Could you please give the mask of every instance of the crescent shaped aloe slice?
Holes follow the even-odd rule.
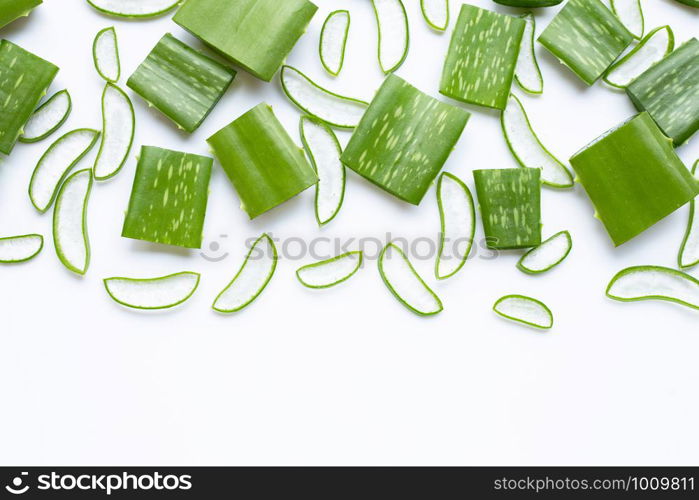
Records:
[[[363,255],[361,251],[352,251],[327,260],[301,267],[296,271],[296,275],[299,282],[306,287],[314,289],[323,289],[333,287],[350,279],[361,268],[363,260]]]
[[[135,130],[135,116],[132,102],[126,93],[114,84],[107,83],[104,89],[102,97],[102,120],[103,124],[100,148],[94,164],[94,176],[96,180],[103,181],[115,176],[121,169],[128,158],[133,142]]]
[[[192,272],[182,272],[162,277],[147,279],[140,279],[117,277],[104,279],[104,286],[109,296],[116,302],[128,308],[144,310],[159,310],[172,308],[185,302],[193,295],[199,285],[200,274]]]
[[[462,269],[468,258],[474,241],[476,223],[475,214],[475,206],[471,192],[465,183],[452,174],[445,172],[440,175],[437,187],[437,196],[441,227],[439,249],[435,267],[435,275],[437,279],[442,280],[452,277]]]
[[[120,74],[120,62],[117,38],[116,32],[113,26],[99,31],[95,37],[92,50],[95,69],[102,78],[108,82],[115,83],[119,80]]]
[[[407,57],[409,42],[409,26],[407,14],[402,0],[372,0],[378,29],[378,56],[380,67],[385,74],[391,73],[401,66]]]
[[[18,140],[23,143],[33,143],[38,142],[48,137],[61,127],[68,117],[72,109],[72,101],[68,90],[64,89],[54,94],[36,109],[25,125],[23,134]]]
[[[21,17],[28,16],[35,7],[39,6],[42,2],[42,0],[0,0],[0,28]]]
[[[36,234],[25,235],[0,238],[0,263],[7,264],[27,262],[37,256],[41,251],[43,247],[43,236]]]
[[[533,298],[521,295],[508,295],[501,298],[494,304],[493,308],[494,312],[506,319],[529,326],[541,329],[552,329],[554,320],[551,310],[542,302]]]
[[[679,253],[678,260],[679,267],[685,269],[699,265],[699,215],[697,212],[697,205],[699,198],[696,198],[690,202],[690,211],[688,227]],[[699,182],[699,159],[694,164],[692,172]]]
[[[643,12],[640,0],[611,0],[611,7],[613,12],[626,27],[633,36],[638,39],[642,39],[644,32],[644,24],[645,24]]]
[[[449,0],[420,0],[420,4],[423,17],[429,26],[438,31],[445,31],[449,24],[450,17],[449,6]]]
[[[699,280],[683,272],[669,268],[657,266],[637,266],[622,270],[612,279],[605,294],[611,299],[624,302],[631,302],[649,300],[656,300],[672,302],[695,309],[699,309]]]
[[[88,4],[97,10],[105,14],[117,17],[130,18],[145,18],[158,16],[164,14],[172,9],[179,4],[183,0],[87,0]]]
[[[572,249],[572,239],[569,231],[561,231],[548,239],[538,246],[530,250],[521,258],[517,264],[518,269],[527,274],[539,274],[547,272],[562,263],[568,256]]]
[[[528,8],[536,8],[547,7],[556,5],[560,4],[564,0],[493,0],[494,2],[499,4],[513,7]]]
[[[321,32],[319,44],[319,52],[321,63],[327,72],[334,76],[338,76],[343,67],[347,40],[350,26],[350,13],[346,10],[336,10],[329,14],[324,23]]]
[[[536,25],[535,19],[532,13],[528,13],[521,16],[526,22],[525,28],[517,61],[515,71],[515,79],[519,86],[528,93],[533,94],[542,94],[544,85],[543,77],[535,53],[534,44]]]
[[[87,228],[87,205],[93,181],[91,170],[85,169],[74,173],[65,181],[61,187],[57,198],[53,216],[53,234],[55,250],[59,259],[68,270],[83,276],[89,267],[90,255],[90,249]]]

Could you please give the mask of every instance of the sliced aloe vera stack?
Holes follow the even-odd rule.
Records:
[[[346,10],[336,10],[329,14],[324,23],[321,32],[319,44],[319,51],[321,62],[326,71],[334,76],[338,76],[343,67],[347,40],[350,26],[350,13]]]
[[[640,0],[611,0],[611,7],[613,12],[626,27],[628,30],[635,38],[640,39],[643,37],[645,26],[644,28],[645,22]]]
[[[699,198],[696,198],[690,202],[690,213],[688,227],[682,244],[680,250],[678,260],[679,266],[684,269],[693,267],[699,264],[699,215],[697,212],[697,205]],[[699,159],[693,166],[692,173],[699,182]]]
[[[87,169],[73,173],[63,184],[59,192],[53,214],[53,230],[54,244],[57,255],[66,268],[75,273],[82,275],[86,273],[89,266],[90,256],[90,249],[87,228],[87,205],[93,181],[91,170]]]
[[[437,187],[437,196],[441,228],[439,249],[435,269],[436,278],[440,280],[452,277],[462,269],[471,251],[475,234],[476,221],[475,216],[475,206],[471,192],[467,186],[457,177],[449,173],[445,172],[440,175]]]
[[[542,302],[533,298],[521,295],[509,295],[501,298],[494,305],[493,310],[502,317],[525,325],[541,329],[552,329],[554,321],[552,311]]]
[[[106,81],[112,83],[116,83],[119,79],[121,71],[117,37],[114,27],[112,26],[99,31],[95,37],[92,50],[93,54],[93,61],[98,74]]]
[[[251,304],[264,290],[274,275],[278,258],[277,250],[272,239],[267,234],[263,234],[255,242],[248,253],[242,266],[231,282],[217,297],[212,307],[216,311],[222,313],[231,313],[239,311]]]
[[[569,231],[561,231],[543,242],[542,244],[537,247],[530,250],[521,258],[517,264],[518,269],[528,274],[540,274],[549,271],[564,261],[568,256],[572,249],[572,239]]]
[[[117,17],[130,18],[142,18],[155,17],[166,13],[183,1],[181,0],[86,0],[90,5],[101,13]]]
[[[103,125],[100,148],[94,166],[94,176],[96,180],[101,181],[106,180],[114,176],[120,171],[127,159],[133,142],[135,130],[135,116],[133,106],[128,95],[116,85],[107,82],[102,97],[102,117]]]
[[[41,251],[43,247],[43,236],[36,234],[16,236],[0,238],[0,263],[7,264],[26,262],[37,256]]]
[[[101,133],[92,129],[77,129],[67,133],[58,139],[50,146],[37,163],[31,178],[29,188],[29,196],[34,208],[43,213],[47,211],[53,202],[59,187],[69,172],[94,145]]]
[[[531,94],[542,94],[544,85],[543,77],[535,54],[534,43],[536,26],[535,19],[532,13],[528,13],[521,16],[526,22],[524,33],[522,39],[521,46],[516,65],[515,74],[515,79],[520,87],[527,92]]]
[[[126,307],[143,310],[159,310],[173,308],[187,301],[194,293],[199,285],[200,274],[192,272],[182,272],[167,276],[147,279],[140,279],[117,277],[104,279],[104,286],[109,296],[116,302]]]
[[[612,279],[607,289],[606,294],[609,298],[624,302],[630,302],[648,300],[658,300],[672,302],[699,310],[699,280],[683,272],[668,268],[657,266],[637,266],[622,270]]]
[[[409,42],[409,27],[407,14],[402,0],[372,0],[378,28],[378,56],[380,67],[385,74],[391,73],[401,66],[407,57]]]
[[[450,17],[449,6],[449,0],[420,0],[421,11],[425,20],[429,26],[438,31],[445,31],[449,24]]]
[[[653,30],[633,49],[610,67],[603,79],[605,83],[617,88],[625,88],[643,73],[671,53],[674,49],[674,35],[670,26],[663,26]]]
[[[318,289],[323,289],[333,287],[350,279],[361,268],[363,260],[363,255],[361,251],[353,251],[337,256],[333,258],[312,264],[299,268],[296,272],[297,278],[301,284],[309,288]]]
[[[55,132],[67,120],[72,108],[72,101],[68,90],[64,89],[56,93],[38,107],[30,118],[24,128],[24,134],[20,136],[19,141],[25,143],[31,143],[38,142],[46,138]]]
[[[42,0],[0,0],[0,28],[21,17],[27,16],[33,9],[42,3]]]

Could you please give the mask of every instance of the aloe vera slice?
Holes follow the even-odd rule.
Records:
[[[103,124],[100,148],[94,166],[94,176],[96,180],[101,181],[106,180],[114,176],[120,171],[127,159],[133,142],[135,130],[135,116],[133,106],[127,94],[114,84],[107,83],[104,89],[102,97],[102,118]]]
[[[277,250],[272,239],[267,234],[263,234],[256,241],[251,248],[238,272],[226,288],[217,296],[212,307],[216,311],[222,313],[233,313],[241,310],[249,305],[260,296],[274,275],[278,258]]]
[[[333,258],[298,268],[296,275],[300,283],[306,287],[316,289],[323,289],[333,287],[350,279],[361,268],[363,260],[363,255],[361,251],[353,251],[337,256]]]
[[[542,94],[544,84],[542,74],[535,54],[534,43],[536,26],[535,19],[532,13],[527,13],[520,17],[526,21],[524,33],[522,39],[521,46],[516,65],[515,74],[515,79],[520,87],[525,91],[531,94]]]
[[[475,216],[475,207],[471,191],[459,178],[449,173],[445,172],[440,175],[437,187],[437,196],[441,227],[439,249],[435,269],[436,278],[442,280],[452,277],[462,269],[468,258],[474,241],[476,223]]]
[[[349,129],[355,128],[366,110],[368,103],[361,100],[344,96],[334,93],[319,86],[298,70],[290,66],[283,66],[280,75],[282,88],[287,97],[300,109],[311,116],[335,127]]]
[[[569,170],[556,158],[552,155],[540,141],[533,129],[521,101],[512,93],[505,110],[501,113],[501,124],[508,147],[519,164],[523,167],[540,169],[542,181],[545,185],[557,188],[568,188],[574,186],[574,180]]]
[[[192,272],[182,272],[167,276],[148,279],[138,279],[118,277],[104,279],[104,286],[109,296],[116,302],[126,307],[143,310],[159,310],[173,308],[187,301],[194,293],[199,285],[200,274]]]
[[[552,329],[554,320],[551,310],[542,302],[533,298],[521,295],[509,295],[501,298],[494,304],[493,310],[502,317],[525,325],[541,329]]]
[[[499,4],[513,7],[526,8],[534,8],[547,7],[556,5],[560,4],[564,0],[493,0],[494,2]]]
[[[613,12],[626,27],[631,34],[638,39],[642,39],[644,32],[644,26],[645,22],[640,0],[611,0],[611,7]]]
[[[414,313],[423,316],[429,316],[439,314],[443,309],[443,304],[439,298],[426,284],[416,271],[403,251],[393,243],[388,243],[381,252],[378,263],[379,272],[385,284],[398,301]]]
[[[341,208],[344,199],[346,174],[344,166],[340,160],[342,149],[333,131],[322,122],[303,116],[300,122],[301,137],[307,154],[318,176],[319,181],[316,186],[315,207],[316,220],[320,226],[327,224],[336,216]]]
[[[43,213],[47,211],[53,202],[59,187],[72,168],[91,150],[100,134],[97,130],[90,129],[77,129],[63,135],[51,145],[38,161],[31,178],[29,188],[29,196],[34,208]]]
[[[699,198],[696,198],[690,202],[690,213],[688,227],[682,244],[680,250],[678,260],[679,266],[684,269],[693,267],[699,264],[699,216],[697,213],[697,203]],[[692,173],[699,182],[699,159],[693,166]]]
[[[42,3],[42,0],[0,0],[0,28],[21,17],[27,16],[36,7]]]
[[[610,67],[603,79],[604,82],[616,88],[625,88],[635,79],[655,64],[671,53],[674,48],[674,35],[670,26],[663,26],[653,30],[631,51]]]
[[[568,256],[572,249],[572,239],[569,231],[561,231],[545,241],[539,246],[530,250],[521,258],[517,264],[518,269],[528,274],[540,274],[549,271],[564,261]]]
[[[350,13],[346,10],[336,10],[329,14],[324,23],[321,32],[319,44],[319,51],[321,62],[326,71],[332,75],[337,77],[342,69],[344,61],[346,46],[350,25]]]
[[[53,232],[54,244],[57,256],[66,268],[75,273],[82,275],[86,273],[89,266],[90,256],[90,250],[87,226],[87,209],[89,196],[93,182],[91,170],[86,169],[74,173],[64,182],[59,191],[53,216]]]
[[[31,143],[38,142],[46,138],[55,132],[67,119],[72,109],[72,101],[68,90],[64,89],[54,94],[42,104],[36,110],[29,119],[24,128],[24,133],[20,136],[19,141],[25,143]]]
[[[401,66],[407,57],[409,42],[409,26],[407,14],[402,0],[372,0],[378,29],[378,56],[380,67],[385,74],[391,73]]]
[[[36,234],[25,235],[0,238],[0,263],[6,264],[9,263],[19,263],[29,261],[38,255],[41,251],[43,247],[43,236]]]
[[[449,0],[420,0],[421,11],[425,20],[429,26],[438,31],[445,31],[449,24],[450,17],[449,6]]]
[[[166,13],[179,4],[183,0],[87,0],[90,5],[101,13],[117,17],[130,18],[142,18],[155,17]]]
[[[699,0],[674,0],[685,5],[692,7],[699,8]]]
[[[683,272],[668,268],[656,266],[637,266],[622,270],[612,279],[605,294],[610,298],[618,301],[627,302],[650,300],[658,300],[672,302],[699,310],[699,281],[693,277]]]
[[[98,32],[93,42],[93,60],[96,70],[101,77],[108,82],[112,83],[116,83],[119,79],[121,71],[117,37],[114,26],[105,28]]]

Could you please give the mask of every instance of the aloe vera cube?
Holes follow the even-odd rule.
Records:
[[[538,38],[539,42],[586,83],[591,85],[598,80],[629,45],[634,37],[617,17],[599,0],[569,0]]]
[[[306,29],[318,7],[306,0],[237,0],[233,1],[209,0],[187,0],[172,19],[183,28],[253,75],[265,81],[270,81],[282,64]]]
[[[699,192],[699,184],[675,153],[672,143],[660,130],[648,113],[643,112],[600,137],[571,158],[570,162],[596,209],[596,216],[602,221],[615,245],[619,246],[635,237],[693,199]]]
[[[676,147],[685,142],[699,129],[699,40],[693,38],[672,52],[662,60],[645,71],[626,88],[627,93],[636,108],[640,111],[647,111],[667,136],[673,139]]]
[[[20,17],[28,15],[33,9],[42,3],[42,0],[0,0],[0,28],[1,28]]]
[[[22,135],[24,126],[32,115],[58,72],[58,67],[6,40],[1,40],[0,45],[0,153],[10,154],[20,136]]]
[[[208,190],[213,158],[149,146],[142,146],[139,158],[127,213],[122,232],[123,237],[189,248],[201,248],[203,228],[208,199]]]
[[[429,187],[442,168],[461,135],[471,115],[467,111],[440,101],[420,91],[396,75],[391,74],[386,78],[352,136],[341,158],[342,162],[357,173],[384,190],[409,203],[416,205],[420,203]]]
[[[503,110],[506,106],[513,80],[521,43],[526,24],[523,19],[483,9],[463,3],[454,29],[444,65],[441,79],[440,92],[444,95],[464,102]]]
[[[479,205],[488,248],[495,249],[513,249],[534,247],[541,244],[541,170],[532,168],[517,168],[513,169],[493,169],[477,170],[473,171]]]
[[[269,105],[261,103],[244,114],[216,133],[207,140],[235,188],[241,200],[241,207],[252,219],[272,209],[295,196],[318,182],[318,177],[308,162],[303,152],[293,141],[277,118]]]

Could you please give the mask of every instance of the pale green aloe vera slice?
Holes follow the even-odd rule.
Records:
[[[568,231],[561,231],[543,242],[541,245],[532,249],[522,256],[517,265],[518,269],[527,274],[539,274],[547,272],[562,263],[568,256],[572,249],[572,237]]]
[[[445,31],[449,24],[450,19],[449,0],[420,0],[421,11],[425,20],[429,26],[438,31]]]
[[[116,85],[107,82],[102,97],[102,117],[103,125],[100,148],[94,166],[94,176],[96,180],[101,181],[106,180],[114,176],[120,171],[127,159],[132,146],[135,132],[135,116],[132,102],[126,93]]]
[[[502,317],[525,325],[541,329],[552,329],[554,322],[553,314],[550,309],[542,302],[533,298],[521,295],[509,295],[501,298],[494,305],[493,310]]]
[[[513,7],[526,8],[536,8],[547,7],[556,5],[560,4],[564,0],[493,0],[494,2],[499,4]]]
[[[114,26],[105,28],[98,32],[94,39],[92,51],[95,68],[99,75],[108,82],[112,83],[116,83],[119,79],[121,71],[117,37]]]
[[[400,67],[407,57],[409,42],[409,26],[407,14],[402,0],[372,0],[378,28],[378,56],[380,67],[385,74],[391,73]]]
[[[140,279],[117,277],[104,279],[104,286],[109,296],[116,302],[128,308],[144,310],[159,310],[173,308],[187,301],[194,293],[199,285],[200,274],[192,272],[182,272],[162,277],[145,279]]]
[[[166,13],[179,4],[183,0],[86,0],[92,7],[104,14],[117,17],[130,18],[145,18],[158,16]]]
[[[621,271],[612,279],[605,294],[610,298],[618,301],[627,302],[650,300],[658,300],[672,302],[699,310],[699,280],[683,272],[668,268],[657,266],[635,266]]]
[[[24,128],[24,134],[20,136],[19,141],[25,143],[31,143],[38,142],[48,137],[61,127],[68,117],[72,109],[72,101],[68,90],[64,89],[54,94],[47,100],[39,106],[30,118]]]
[[[542,94],[544,86],[543,78],[534,49],[534,43],[536,26],[535,19],[532,13],[528,13],[521,16],[526,23],[515,70],[515,80],[522,89],[528,93],[533,94]]]
[[[306,287],[316,289],[323,289],[335,286],[348,280],[355,275],[362,265],[363,259],[363,255],[361,251],[353,251],[319,262],[301,267],[296,271],[296,275],[299,282]]]
[[[5,264],[22,263],[30,260],[37,256],[41,251],[43,247],[43,236],[36,234],[25,235],[0,238],[0,263]]]
[[[452,277],[462,269],[468,258],[472,248],[476,227],[475,206],[472,194],[466,184],[452,174],[444,172],[440,175],[437,187],[437,196],[441,228],[439,250],[435,267],[435,275],[437,279],[442,280]]]
[[[699,264],[699,215],[697,212],[697,203],[699,203],[699,196],[690,202],[690,210],[689,221],[685,237],[681,246],[678,259],[679,266],[684,269],[693,267]],[[699,160],[693,166],[693,173],[699,182]]]
[[[605,83],[617,88],[624,89],[648,69],[668,55],[674,50],[674,35],[670,26],[663,26],[653,30],[635,47],[628,53],[610,67],[603,79]]]
[[[90,257],[90,248],[87,227],[87,205],[93,181],[91,170],[85,169],[72,174],[62,185],[57,198],[53,216],[53,233],[55,249],[58,257],[67,269],[80,275],[84,275],[89,267]]]
[[[327,72],[334,76],[338,76],[343,67],[347,40],[350,26],[350,13],[346,10],[336,10],[329,14],[324,23],[321,32],[319,44],[319,51],[321,63]]]
[[[613,12],[626,27],[635,38],[640,39],[643,37],[645,26],[644,16],[640,0],[611,0],[611,7]]]

